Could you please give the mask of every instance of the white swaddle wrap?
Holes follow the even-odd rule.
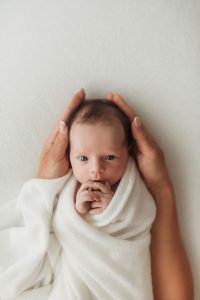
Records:
[[[109,205],[102,214],[88,215],[83,218],[76,211],[74,205],[74,193],[76,185],[76,181],[71,170],[66,176],[59,179],[38,181],[46,186],[42,188],[43,192],[35,194],[30,192],[20,193],[23,200],[18,197],[18,209],[24,212],[19,216],[25,219],[20,223],[23,229],[27,229],[18,239],[17,235],[21,233],[16,231],[16,238],[20,243],[16,243],[9,231],[13,230],[17,231],[17,228],[10,228],[11,224],[7,224],[7,228],[0,234],[1,242],[6,244],[5,252],[0,251],[1,259],[0,282],[0,297],[5,300],[10,295],[11,299],[82,300],[153,300],[152,289],[150,254],[149,250],[150,240],[150,229],[155,216],[155,204],[139,175],[134,160],[130,157],[125,172]],[[53,191],[53,186],[49,186],[54,180],[54,190],[57,184],[57,195],[59,190],[59,201]],[[37,188],[37,179],[33,179],[35,188]],[[44,192],[49,188],[48,195]],[[15,260],[11,257],[16,253]],[[53,231],[51,230],[51,220]]]

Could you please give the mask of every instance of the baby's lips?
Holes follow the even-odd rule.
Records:
[[[106,181],[104,180],[95,180],[92,182],[98,182],[104,184],[105,184]]]

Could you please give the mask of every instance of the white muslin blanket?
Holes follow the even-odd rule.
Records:
[[[150,242],[150,229],[156,213],[154,201],[145,186],[136,167],[134,160],[130,156],[125,172],[109,205],[101,214],[80,216],[74,208],[74,193],[76,185],[76,180],[71,170],[63,177],[51,180],[34,178],[24,184],[18,197],[5,205],[0,210],[0,299],[25,300],[139,300],[152,300],[153,296],[151,279]]]

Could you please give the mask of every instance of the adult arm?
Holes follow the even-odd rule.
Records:
[[[137,165],[146,185],[153,197],[155,201],[157,209],[157,214],[151,230],[151,247],[152,277],[154,296],[154,300],[194,300],[194,291],[193,280],[190,266],[181,238],[176,207],[175,195],[173,185],[169,176],[165,162],[164,153],[153,137],[148,131],[137,116],[137,114],[132,110],[121,96],[113,93],[108,93],[107,99],[114,102],[124,111],[131,121],[132,134],[137,146]]]

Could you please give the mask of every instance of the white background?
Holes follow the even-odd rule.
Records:
[[[157,0],[64,0],[20,0],[16,1],[0,0],[0,153],[0,186],[1,204],[17,196],[24,182],[31,178],[36,177],[40,153],[45,140],[53,128],[69,100],[77,89],[84,87],[88,98],[96,97],[103,98],[109,90],[120,93],[138,113],[164,150],[170,174],[174,183],[177,197],[177,204],[182,236],[192,266],[196,289],[196,300],[200,298],[200,240],[199,235],[200,221],[200,153],[199,149],[200,143],[200,1],[176,0],[171,1]]]

